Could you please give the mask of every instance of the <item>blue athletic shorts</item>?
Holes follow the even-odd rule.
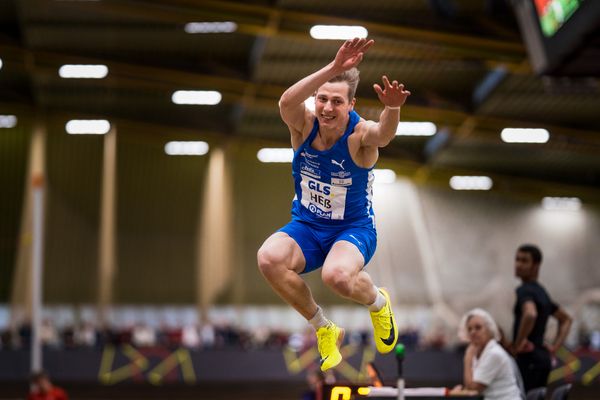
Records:
[[[286,225],[278,230],[287,234],[296,241],[303,253],[306,263],[305,268],[302,273],[307,273],[319,268],[323,265],[325,259],[335,242],[342,240],[348,241],[356,246],[363,256],[364,260],[364,265],[367,265],[375,252],[377,241],[377,236],[376,231],[371,224],[363,226],[353,227],[318,227],[299,220],[293,220]]]

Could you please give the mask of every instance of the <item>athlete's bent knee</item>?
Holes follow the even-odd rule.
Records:
[[[323,270],[322,275],[322,279],[325,284],[337,293],[342,296],[346,297],[350,297],[352,293],[352,288],[351,281],[352,277],[341,267],[330,267]]]
[[[285,270],[285,257],[283,257],[281,251],[277,249],[273,249],[272,247],[266,247],[262,246],[259,250],[257,254],[257,261],[259,269],[265,277],[269,278],[277,275]]]

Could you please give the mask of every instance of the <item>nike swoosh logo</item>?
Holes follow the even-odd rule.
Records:
[[[384,344],[389,346],[393,344],[394,342],[395,336],[395,332],[392,317],[390,316],[391,329],[390,334],[388,338],[380,338],[381,340]]]
[[[329,356],[328,356],[324,358],[320,358],[320,365],[322,366],[325,361],[326,361]]]

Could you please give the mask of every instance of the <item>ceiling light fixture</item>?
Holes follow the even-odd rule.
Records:
[[[204,155],[208,153],[209,147],[208,143],[201,141],[171,141],[166,143],[164,149],[166,154],[171,155]]]
[[[397,128],[396,132],[396,136],[433,136],[437,131],[437,127],[434,123],[430,122],[400,122]]]
[[[216,91],[207,91],[185,90],[179,90],[173,93],[172,98],[173,103],[181,105],[215,105],[221,102],[222,96],[220,92]]]
[[[320,40],[346,40],[356,38],[365,38],[369,35],[367,29],[361,26],[330,25],[316,25],[310,28],[310,34],[312,38]]]
[[[261,162],[266,163],[289,163],[293,161],[294,152],[292,148],[262,148],[257,153],[257,157]]]
[[[230,21],[225,21],[223,22],[191,22],[186,24],[184,28],[185,32],[190,34],[205,33],[229,33],[237,31],[237,23]]]
[[[108,73],[108,67],[105,65],[87,65],[67,64],[59,67],[59,76],[66,79],[70,78],[81,79],[101,79],[106,77]]]
[[[451,188],[455,190],[489,190],[493,187],[493,182],[491,178],[487,176],[452,176],[449,182]]]
[[[66,123],[65,127],[68,134],[94,134],[99,135],[106,134],[110,129],[110,123],[106,120],[71,120]]]
[[[504,142],[509,143],[544,143],[548,142],[549,138],[549,131],[545,129],[539,128],[504,128],[501,132],[501,138]]]
[[[14,115],[0,115],[0,128],[12,128],[16,126],[17,124],[17,117]]]
[[[581,209],[581,200],[576,197],[544,197],[542,200],[542,206],[544,210],[553,211],[577,211]]]

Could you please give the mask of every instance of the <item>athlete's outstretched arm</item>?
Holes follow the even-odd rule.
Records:
[[[337,53],[334,60],[316,72],[302,79],[287,89],[281,97],[279,103],[280,113],[283,120],[290,128],[301,132],[305,123],[306,109],[305,111],[304,101],[316,92],[318,88],[332,78],[358,65],[362,60],[365,52],[373,45],[374,41],[370,40],[354,38],[345,42],[340,48]]]
[[[373,85],[374,89],[385,108],[380,115],[379,122],[370,124],[367,131],[363,136],[361,142],[361,146],[370,146],[385,147],[394,138],[400,119],[400,110],[410,93],[410,91],[404,89],[404,85],[395,80],[391,83],[385,74],[382,78],[383,84],[383,88],[377,84]]]

